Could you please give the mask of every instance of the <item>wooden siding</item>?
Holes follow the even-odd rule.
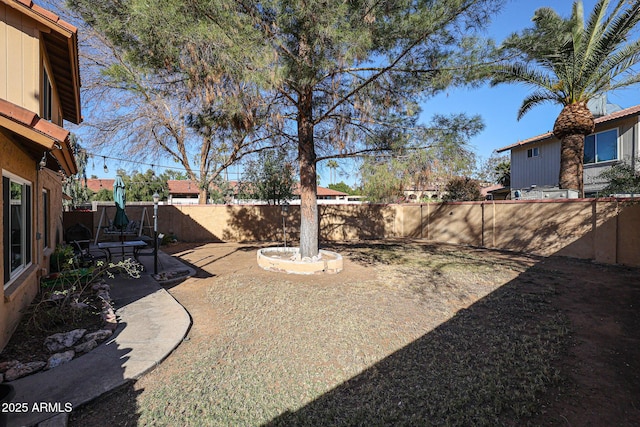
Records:
[[[558,186],[560,158],[560,142],[554,138],[540,143],[528,145],[525,147],[511,150],[511,189],[518,189],[530,188],[531,185],[542,186]],[[539,147],[539,156],[528,158],[527,153],[528,149],[534,148]]]
[[[560,142],[555,137],[535,144],[529,144],[521,148],[512,148],[511,153],[511,189],[527,189],[534,185],[539,186],[557,186],[560,166]],[[597,128],[597,132],[618,128],[618,156],[620,160],[630,161],[634,155],[638,166],[639,137],[640,127],[638,123],[638,116],[634,116],[616,124],[606,123]],[[617,162],[613,161],[597,164],[585,165],[584,172],[585,192],[598,191],[606,186],[606,182],[599,178],[600,174]],[[527,158],[527,149],[539,147],[540,153],[539,157]]]
[[[638,137],[640,129],[640,126],[638,117],[634,117],[621,126],[622,130],[622,142],[621,140],[622,155],[621,159],[630,160],[634,157],[638,160],[638,147],[639,149]]]
[[[39,94],[40,90],[40,51],[37,24],[32,20],[26,17],[15,10],[3,4],[0,4],[0,97],[15,104],[40,114]]]

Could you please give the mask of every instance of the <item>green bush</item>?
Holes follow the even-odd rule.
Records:
[[[69,265],[73,263],[75,255],[72,247],[68,245],[57,245],[54,251],[50,257],[50,272],[60,272],[64,270],[69,268]]]

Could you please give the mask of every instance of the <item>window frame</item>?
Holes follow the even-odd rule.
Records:
[[[535,158],[540,156],[540,147],[532,147],[528,149],[527,150],[527,158]]]
[[[46,119],[44,120],[52,121],[53,115],[53,91],[51,82],[48,71],[46,66],[41,67],[43,71],[42,94],[41,98],[42,100],[42,113],[41,118]]]
[[[42,190],[42,197],[43,231],[43,247],[46,249],[50,247],[50,235],[49,237],[50,229],[50,217],[49,213],[50,209],[50,193],[48,189],[44,188]]]
[[[584,144],[583,165],[595,165],[608,162],[617,162],[620,158],[620,137],[619,128],[613,128],[611,129],[607,129],[599,132],[595,132],[586,136],[585,137]],[[603,160],[598,160],[598,136],[609,132],[615,132],[615,158],[611,159]],[[586,154],[587,140],[590,136],[594,138],[594,161],[587,162],[585,158]]]
[[[3,170],[2,176],[3,200],[3,242],[4,272],[3,283],[5,289],[9,286],[32,265],[33,214],[32,210],[33,204],[33,183],[27,179]],[[21,226],[20,229],[20,264],[14,270],[12,267],[11,258],[13,254],[11,236],[12,218],[11,183],[17,184],[21,186],[21,198],[20,206],[22,207],[20,217]]]

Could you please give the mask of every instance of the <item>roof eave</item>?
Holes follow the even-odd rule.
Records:
[[[595,125],[597,126],[616,121],[626,120],[633,116],[640,116],[640,105],[636,105],[595,119]],[[554,136],[552,132],[547,132],[547,133],[504,147],[494,150],[498,153],[511,150],[515,148],[519,148],[549,139]]]
[[[19,142],[25,145],[40,149],[44,152],[50,152],[56,159],[67,176],[75,175],[78,172],[77,165],[71,149],[69,137],[69,131],[41,118],[34,113],[6,101],[0,99],[0,126],[18,137]]]
[[[82,122],[80,95],[80,89],[81,83],[80,79],[78,45],[77,28],[61,19],[53,13],[35,4],[29,0],[0,0],[3,3],[17,10],[41,24],[57,35],[65,40],[64,45],[60,43],[59,47],[66,51],[68,56],[64,61],[66,66],[57,70],[57,73],[63,73],[68,75],[68,79],[72,83],[67,87],[61,87],[58,84],[58,91],[65,91],[71,101],[62,105],[63,119],[78,125]],[[43,42],[47,50],[51,50],[52,46],[58,44],[53,40],[43,36]],[[52,78],[56,79],[55,74]]]

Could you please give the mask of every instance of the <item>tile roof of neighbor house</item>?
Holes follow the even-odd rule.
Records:
[[[636,105],[613,113],[608,115],[599,117],[595,119],[595,126],[612,121],[626,118],[635,115],[640,115],[640,105]],[[553,132],[546,132],[546,133],[524,140],[496,150],[498,153],[510,150],[514,148],[521,147],[535,142],[539,142],[553,137]]]
[[[484,197],[486,197],[490,192],[506,188],[503,185],[499,184],[494,184],[489,186],[481,188],[481,195]]]
[[[168,188],[170,194],[195,194],[195,195],[199,194],[199,188],[197,183],[193,181],[189,180],[167,180]]]
[[[170,194],[199,194],[198,184],[196,182],[189,180],[167,180],[168,189]],[[92,191],[97,192],[103,188],[112,189],[113,187],[114,179],[98,179],[94,178],[87,180],[87,187]],[[338,191],[318,186],[317,191],[317,196],[346,196],[349,194]],[[237,187],[237,181],[229,181],[230,185],[235,188]],[[296,187],[294,194],[298,195],[300,190]]]
[[[57,87],[64,119],[73,123],[78,124],[82,121],[80,101],[80,77],[78,53],[78,43],[77,28],[71,24],[63,20],[56,14],[34,3],[30,0],[0,0],[1,2],[27,16],[50,29],[50,32],[41,31],[41,37],[47,51],[52,73]]]
[[[91,179],[87,179],[87,188],[94,192],[98,192],[104,188],[113,191],[113,185],[116,179],[109,179],[99,178],[97,179],[93,178]]]
[[[0,98],[0,125],[19,136],[23,144],[34,157],[39,158],[46,151],[51,153],[68,176],[77,173],[77,167],[74,156],[72,154],[69,139],[70,131],[39,117],[36,113]],[[46,167],[57,170],[51,163]]]
[[[320,196],[348,196],[348,194],[346,193],[331,189],[322,187],[321,186],[317,186],[317,195]],[[295,194],[299,194],[299,189],[298,187],[294,193]]]
[[[317,186],[317,196],[348,196],[348,194],[346,193],[319,186]],[[237,190],[238,185],[238,181],[229,181],[230,186]],[[293,192],[294,195],[300,195],[299,185],[298,183]]]

